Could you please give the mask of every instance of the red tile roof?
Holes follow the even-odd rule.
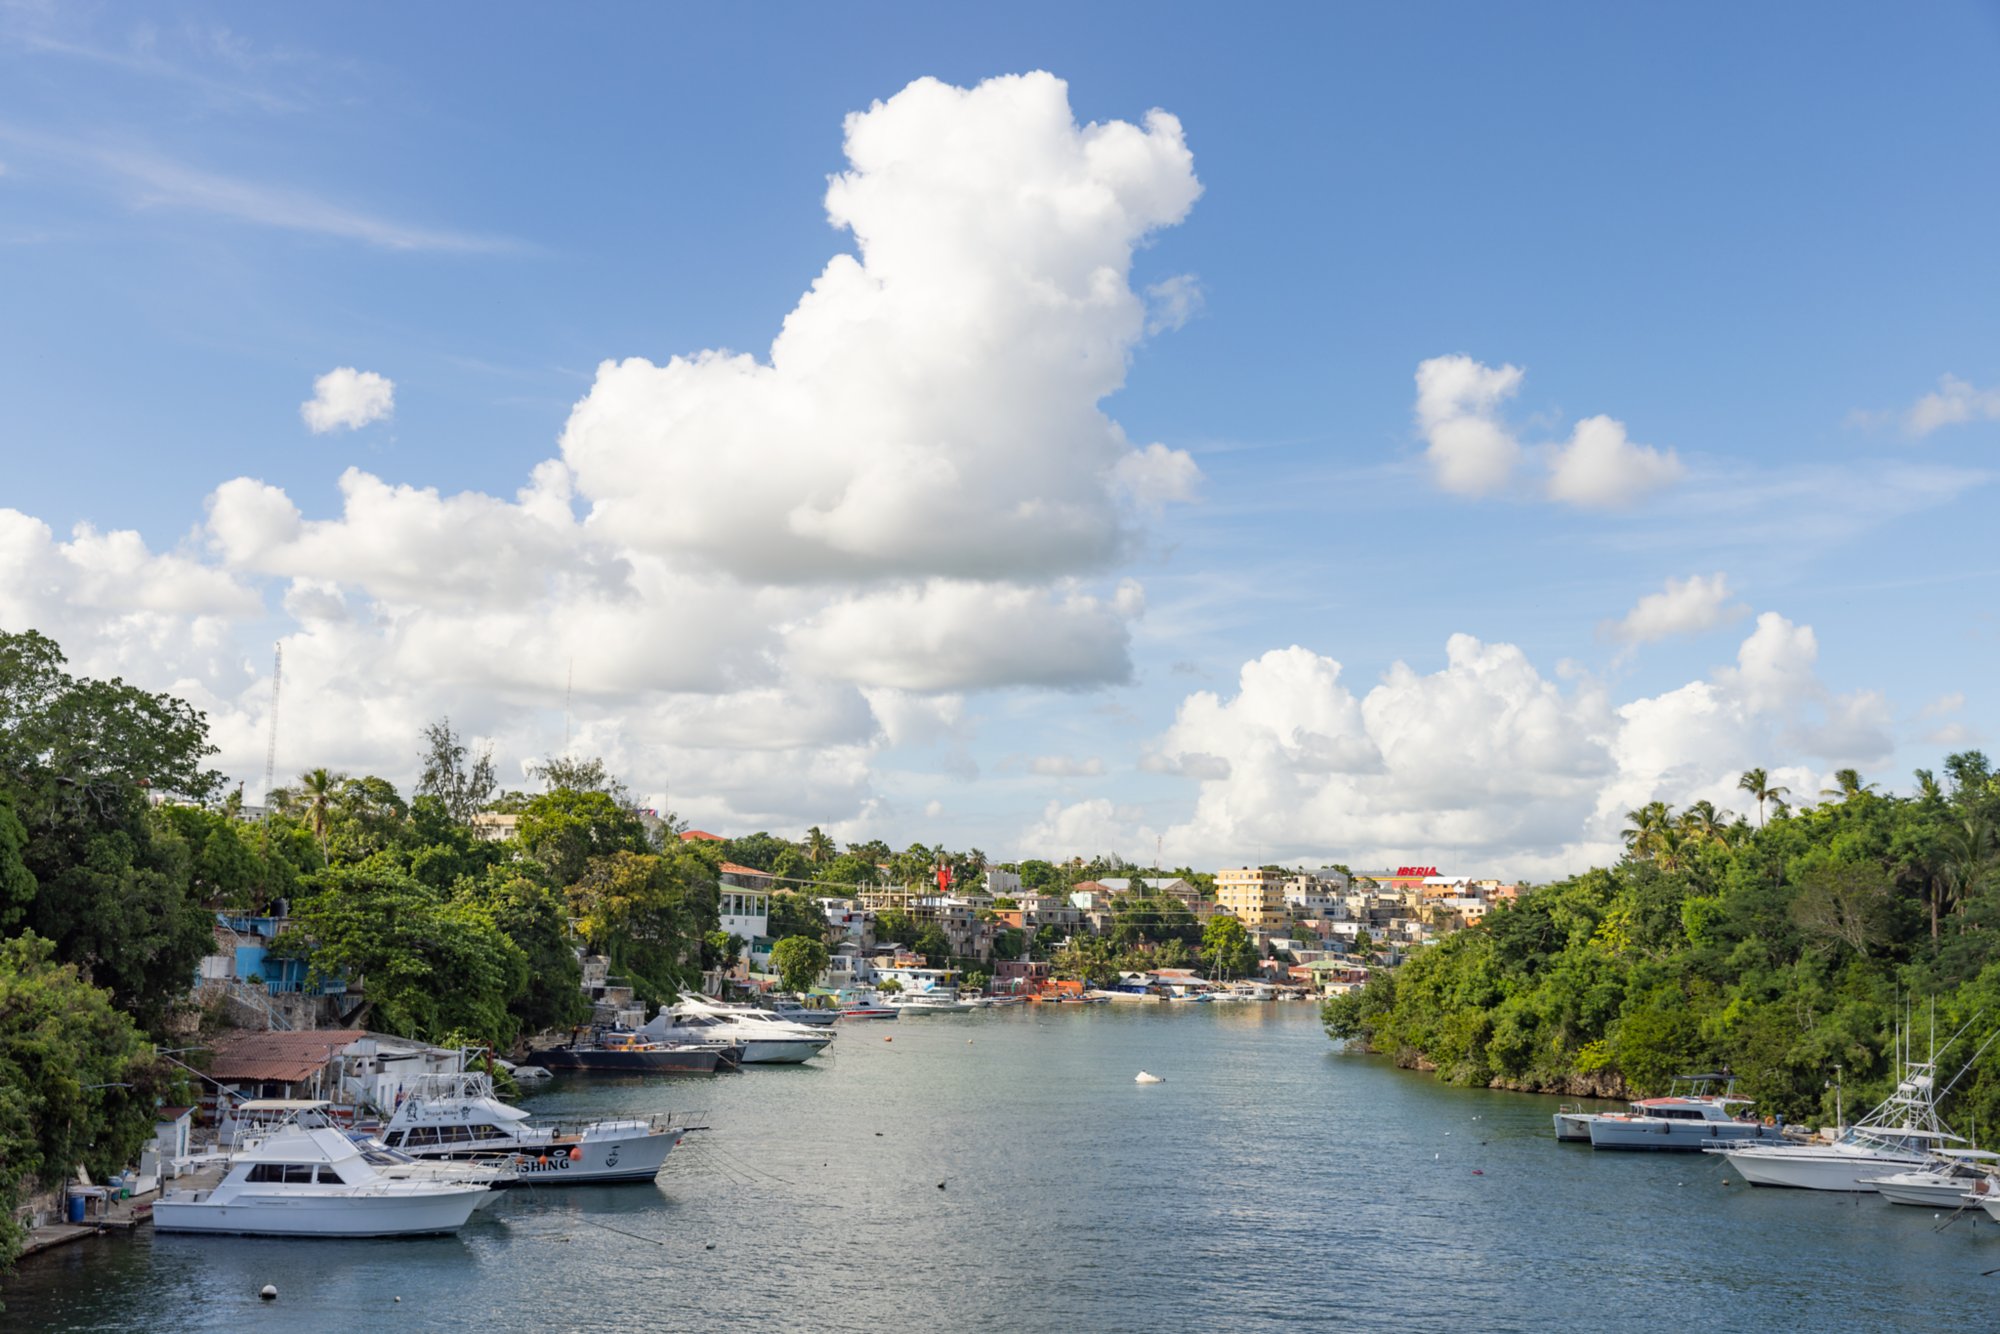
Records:
[[[211,1059],[206,1072],[211,1078],[221,1082],[271,1082],[294,1083],[304,1080],[330,1063],[332,1056],[366,1035],[361,1030],[310,1030],[306,1031],[236,1031],[220,1034],[210,1042]]]
[[[680,837],[682,841],[708,841],[719,842],[726,841],[723,837],[703,830],[690,829],[681,833]]]
[[[770,879],[775,878],[773,874],[756,868],[725,862],[720,867],[720,873],[752,876]]]

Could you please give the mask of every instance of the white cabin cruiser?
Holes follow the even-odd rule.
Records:
[[[2000,1182],[1994,1175],[2000,1155],[1983,1149],[1939,1149],[1928,1167],[1865,1179],[1887,1201],[1897,1204],[1938,1209],[1955,1209],[1969,1203],[1976,1203],[1986,1196],[2000,1194]]]
[[[633,1117],[573,1123],[535,1123],[528,1113],[497,1100],[487,1075],[476,1073],[423,1075],[400,1104],[381,1137],[387,1148],[421,1159],[512,1164],[519,1185],[650,1181],[657,1177],[668,1154],[689,1128],[658,1117]]]
[[[703,1000],[687,998],[663,1010],[640,1031],[644,1036],[659,1041],[723,1042],[743,1045],[743,1064],[797,1064],[812,1058],[835,1039],[832,1033],[810,1025],[791,1023],[761,1009],[725,1007]]]
[[[977,1008],[972,1002],[959,999],[955,991],[930,990],[894,994],[887,998],[887,1003],[903,1014],[942,1013],[967,1013]]]
[[[1787,1143],[1781,1127],[1736,1115],[1736,1108],[1749,1106],[1753,1100],[1733,1095],[1734,1078],[1723,1073],[1679,1076],[1667,1096],[1633,1101],[1628,1112],[1587,1115],[1584,1128],[1592,1147],[1602,1149],[1694,1152],[1721,1143]],[[1560,1113],[1557,1134],[1562,1137]]]
[[[452,1181],[388,1178],[367,1162],[359,1147],[336,1129],[294,1127],[279,1131],[236,1153],[223,1180],[211,1190],[169,1192],[154,1204],[153,1219],[156,1230],[278,1236],[377,1237],[456,1232],[491,1194],[489,1185]]]
[[[780,999],[773,1002],[768,1012],[780,1020],[816,1027],[831,1026],[839,1017],[839,1010],[832,1008],[818,1008],[805,1005],[791,999]]]

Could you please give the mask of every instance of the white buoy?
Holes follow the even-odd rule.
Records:
[[[261,1289],[259,1295],[262,1300],[268,1301],[272,1301],[276,1299],[278,1294],[277,1288],[272,1284],[266,1284]]]
[[[1142,1070],[1135,1077],[1135,1083],[1142,1084],[1156,1084],[1164,1082],[1164,1078]]]

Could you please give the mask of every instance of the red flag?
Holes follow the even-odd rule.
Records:
[[[952,882],[953,877],[951,867],[947,864],[941,863],[937,869],[937,880],[940,893],[947,893]]]

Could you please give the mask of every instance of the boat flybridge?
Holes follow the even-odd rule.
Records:
[[[1753,1185],[1854,1192],[1876,1191],[1881,1177],[1932,1168],[1941,1152],[1965,1141],[1940,1119],[1936,1106],[1994,1040],[1991,1036],[1942,1089],[1935,1083],[1939,1052],[1934,1043],[1930,1058],[1922,1062],[1911,1059],[1908,1027],[1900,1028],[1897,1045],[1901,1073],[1893,1092],[1864,1118],[1826,1142],[1798,1144],[1752,1144],[1708,1149],[1726,1157],[1737,1172]],[[1948,1051],[1980,1016],[1976,1014],[1946,1041],[1943,1051]]]
[[[1782,1128],[1736,1114],[1753,1100],[1734,1095],[1735,1076],[1715,1073],[1677,1076],[1667,1096],[1633,1101],[1628,1112],[1583,1115],[1587,1138],[1598,1149],[1696,1152],[1718,1143],[1783,1142]],[[1558,1113],[1559,1138],[1565,1114]]]
[[[421,1075],[397,1108],[382,1137],[387,1148],[422,1159],[511,1164],[521,1185],[650,1181],[660,1173],[666,1157],[690,1128],[657,1115],[570,1123],[536,1123],[527,1112],[499,1101],[487,1074],[470,1072]]]
[[[335,1128],[295,1125],[279,1129],[236,1153],[223,1180],[211,1189],[172,1191],[154,1203],[153,1220],[158,1231],[284,1236],[369,1237],[422,1235],[456,1232],[490,1195],[490,1186],[464,1181],[389,1178],[368,1162],[359,1146]]]

